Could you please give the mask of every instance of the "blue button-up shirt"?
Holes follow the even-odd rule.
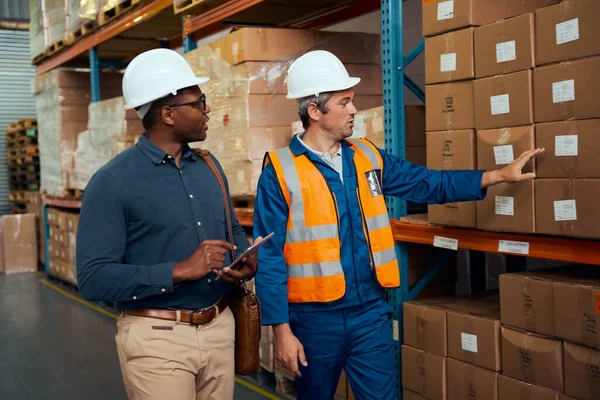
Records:
[[[368,247],[362,225],[362,219],[356,191],[358,185],[356,169],[353,160],[354,152],[344,140],[342,144],[343,174],[344,184],[335,170],[300,143],[296,135],[290,143],[290,150],[297,156],[304,153],[322,173],[337,200],[340,218],[341,260],[346,282],[346,292],[342,299],[327,303],[288,303],[286,263],[283,254],[288,216],[288,207],[280,187],[272,164],[268,164],[259,179],[254,218],[254,236],[264,236],[271,232],[275,232],[273,239],[262,247],[258,257],[258,272],[256,276],[256,290],[261,301],[262,319],[264,325],[287,323],[290,311],[299,312],[321,311],[356,306],[384,296],[385,290],[378,284],[374,272],[370,269]],[[444,171],[432,170],[403,160],[380,149],[384,164],[382,175],[382,190],[385,195],[399,197],[409,201],[430,204],[485,199],[486,190],[481,190],[481,180],[484,171]]]
[[[152,143],[144,134],[136,145],[118,155],[103,167],[94,175],[85,189],[77,235],[77,274],[80,291],[86,299],[96,301],[113,301],[119,310],[143,308],[169,308],[195,310],[209,306],[219,300],[228,286],[215,278],[214,272],[196,281],[185,281],[173,286],[173,265],[190,257],[203,240],[228,240],[223,195],[217,180],[205,162],[188,146],[184,148],[179,169],[172,157]],[[245,232],[237,220],[229,201],[233,220],[234,242],[240,252],[249,247]],[[223,265],[228,265],[232,260],[228,253]],[[225,175],[215,159],[218,169]]]

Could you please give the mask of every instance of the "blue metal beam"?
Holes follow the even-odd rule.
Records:
[[[91,102],[98,102],[101,100],[100,81],[100,68],[99,64],[98,51],[96,47],[89,50],[90,68],[91,94]]]
[[[423,52],[425,47],[425,43],[424,38],[408,55],[404,56],[403,61],[403,67],[406,68],[417,56]]]
[[[128,62],[114,61],[106,61],[100,60],[98,63],[100,68],[104,68],[113,67],[125,69],[128,65]]]
[[[421,87],[417,84],[407,75],[405,75],[405,84],[424,104],[425,102],[425,93]]]
[[[184,53],[190,52],[191,51],[197,48],[197,43],[194,39],[192,35],[188,35],[190,36],[185,36],[183,40],[183,45]]]
[[[446,253],[434,266],[430,267],[426,274],[411,288],[409,292],[407,301],[411,301],[415,299],[418,294],[423,290],[435,275],[439,272],[443,265],[445,265],[449,259],[453,254],[456,255],[455,251],[449,250],[444,253]]]

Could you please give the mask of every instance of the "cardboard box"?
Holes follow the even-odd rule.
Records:
[[[403,308],[404,344],[432,353],[447,357],[447,319],[446,310],[440,307],[440,303],[436,301],[428,301],[424,300],[420,301],[405,302]],[[418,393],[424,394],[416,390]]]
[[[585,59],[546,66],[534,69],[534,113],[536,122],[562,121],[563,120],[596,118],[600,117],[600,97],[596,94],[600,93],[600,82],[597,78],[597,73],[600,69],[600,56]]]
[[[600,153],[600,142],[597,138],[600,131],[600,118],[590,120],[581,120],[546,123],[536,125],[536,146],[546,149],[545,153],[536,157],[537,167],[536,177],[541,178],[600,178],[600,165],[596,160],[596,155]]]
[[[467,301],[461,305],[467,308],[460,311],[447,311],[448,357],[493,371],[501,371],[501,366],[500,303],[498,297],[492,299],[488,298]],[[485,397],[477,397],[484,399]]]
[[[423,36],[429,36],[468,26],[477,26],[487,24],[503,18],[504,14],[504,1],[490,0],[428,0],[423,2]]]
[[[563,345],[562,341],[536,335],[531,333],[518,331],[503,327],[502,332],[502,366],[503,374],[509,377],[529,383],[542,386],[560,392],[564,392]]]
[[[450,32],[437,36],[425,39],[425,80],[426,84],[457,81],[474,78],[475,76],[473,45],[473,28],[467,28],[462,30]]]
[[[337,386],[336,392],[336,396],[340,396],[341,398],[346,399],[348,396],[348,382],[346,374],[344,370],[343,369]]]
[[[446,170],[472,170],[477,168],[476,156],[475,135],[474,130],[460,130],[456,131],[427,132],[427,167],[431,169]],[[476,202],[460,202],[456,203],[449,203],[441,205],[428,205],[428,219],[430,223],[452,226],[467,227],[476,227]]]
[[[426,127],[427,131],[441,131],[450,130],[471,129],[475,128],[475,115],[474,100],[473,81],[460,82],[434,85],[426,85],[426,92],[427,103],[426,112]]]
[[[2,232],[2,240],[0,248],[0,258],[3,258],[1,272],[8,274],[37,271],[38,264],[37,225],[35,214],[18,214],[16,215],[4,215],[0,221],[0,229]]]
[[[546,7],[560,2],[562,0],[504,0],[504,10],[505,8],[504,18],[509,18],[523,14],[532,12],[539,8]]]
[[[418,394],[407,389],[403,389],[403,400],[429,400],[419,394]]]
[[[498,373],[494,372],[458,361],[448,357],[447,362],[447,369],[448,399],[496,400],[498,397]]]
[[[441,356],[413,348],[409,346],[402,345],[402,386],[407,389],[420,394],[431,400],[447,400],[446,372],[446,358]]]
[[[531,70],[527,70],[505,75],[501,75],[475,80],[474,85],[475,111],[475,128],[484,129],[529,125],[533,123],[532,76]]]
[[[525,181],[514,184],[503,183],[488,188],[487,196],[485,200],[477,202],[477,225],[478,229],[497,231],[528,233],[536,233],[535,227],[534,208],[535,204],[534,185],[533,181]]]
[[[534,139],[534,127],[530,125],[528,126],[516,127],[477,131],[477,165],[478,169],[488,170],[495,170],[503,167],[511,163],[524,152],[535,148]],[[523,173],[535,172],[535,162],[532,161],[523,167]]]
[[[600,31],[597,21],[597,17],[600,13],[600,3],[595,0],[569,0],[550,7],[536,10],[536,61],[538,65],[596,55],[600,55],[600,42],[598,38]]]
[[[600,350],[600,283],[598,279],[598,268],[594,266],[573,272],[572,277],[561,277],[554,285],[554,301],[555,335],[560,338]]]
[[[475,62],[475,73],[477,78],[510,73],[529,69],[535,67],[534,50],[534,13],[529,13],[523,15],[476,28],[474,34]]]
[[[516,380],[503,375],[498,376],[499,400],[564,400],[561,394],[555,391],[539,386]]]
[[[554,337],[555,332],[554,309],[554,286],[552,277],[542,271],[536,272],[524,272],[505,274],[500,276],[501,322],[505,325]]]
[[[600,350],[598,350],[565,342],[564,347],[565,377],[565,393],[576,398],[584,400],[593,400],[600,399]]]
[[[371,141],[378,147],[383,149],[385,147],[384,136],[384,108],[382,106],[374,108],[361,110],[355,115],[355,121],[353,131],[353,137],[358,138],[367,138]],[[425,147],[426,143],[425,126],[425,105],[405,105],[405,126],[407,153],[409,148],[416,147]],[[303,130],[300,122],[299,127],[294,129],[295,133]]]
[[[381,70],[381,40],[379,34],[371,34],[359,32],[343,32],[321,31],[315,31],[315,45],[305,50],[324,50],[333,53],[342,63],[347,64],[361,63],[362,64],[377,64]],[[350,75],[359,77],[362,75]]]
[[[265,61],[276,60],[289,54],[300,51],[315,44],[315,38],[314,31],[309,30],[291,29],[263,28],[252,28],[248,27],[235,30],[223,38],[216,41],[213,45],[214,50],[222,59],[230,64],[235,65],[247,61]]]
[[[536,179],[535,183],[536,201],[536,227],[538,233],[575,237],[600,238],[600,216],[597,212],[597,202],[600,197],[600,179]]]

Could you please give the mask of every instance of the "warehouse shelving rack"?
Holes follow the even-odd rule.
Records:
[[[380,9],[382,26],[381,33],[384,101],[385,143],[386,150],[404,159],[405,153],[404,95],[405,86],[424,102],[425,98],[423,90],[405,74],[405,69],[424,49],[424,40],[404,56],[402,22],[402,3],[398,0],[299,0],[286,2],[282,0],[227,0],[195,16],[186,16],[182,19],[172,13],[172,0],[152,0],[111,24],[103,27],[51,58],[45,60],[37,67],[38,75],[60,66],[89,66],[91,73],[92,102],[100,101],[100,68],[111,66],[122,66],[140,52],[156,46],[175,48],[183,45],[184,52],[194,50],[197,40],[232,25],[240,25],[303,28],[320,28]],[[401,288],[388,291],[388,299],[394,308],[393,324],[398,372],[397,386],[401,386],[402,309],[404,302],[412,300],[440,269],[444,260],[431,268],[411,289],[408,285],[408,263],[406,243],[433,245],[437,236],[457,240],[456,248],[474,251],[481,256],[485,252],[503,253],[522,261],[525,256],[572,262],[600,265],[599,241],[532,235],[510,234],[434,226],[416,222],[407,216],[406,202],[396,199],[387,199],[400,267]],[[49,234],[47,211],[48,206],[80,210],[80,200],[46,199],[43,210],[46,241]],[[241,211],[236,214],[242,226],[252,227],[252,212]],[[517,245],[515,254],[500,247],[500,242]],[[292,13],[281,13],[282,6],[294,8]],[[46,242],[46,260],[49,260],[48,247]],[[124,45],[132,43],[136,45],[129,47]],[[473,268],[474,274],[481,268]],[[449,256],[454,250],[447,250]]]

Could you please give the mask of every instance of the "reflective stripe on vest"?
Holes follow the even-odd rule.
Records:
[[[345,280],[340,257],[341,248],[336,197],[330,190],[325,179],[317,167],[305,155],[295,156],[288,147],[269,153],[268,158],[273,165],[281,188],[289,208],[289,212],[284,253],[288,276],[288,301],[293,302],[326,302],[340,299],[345,294]],[[399,274],[390,224],[383,195],[372,196],[367,179],[367,173],[380,173],[383,168],[383,161],[376,147],[367,141],[353,139],[348,141],[355,152],[355,162],[359,184],[357,191],[363,217],[363,225],[368,243],[371,264],[376,273],[379,283],[385,287],[397,287],[399,283]]]

